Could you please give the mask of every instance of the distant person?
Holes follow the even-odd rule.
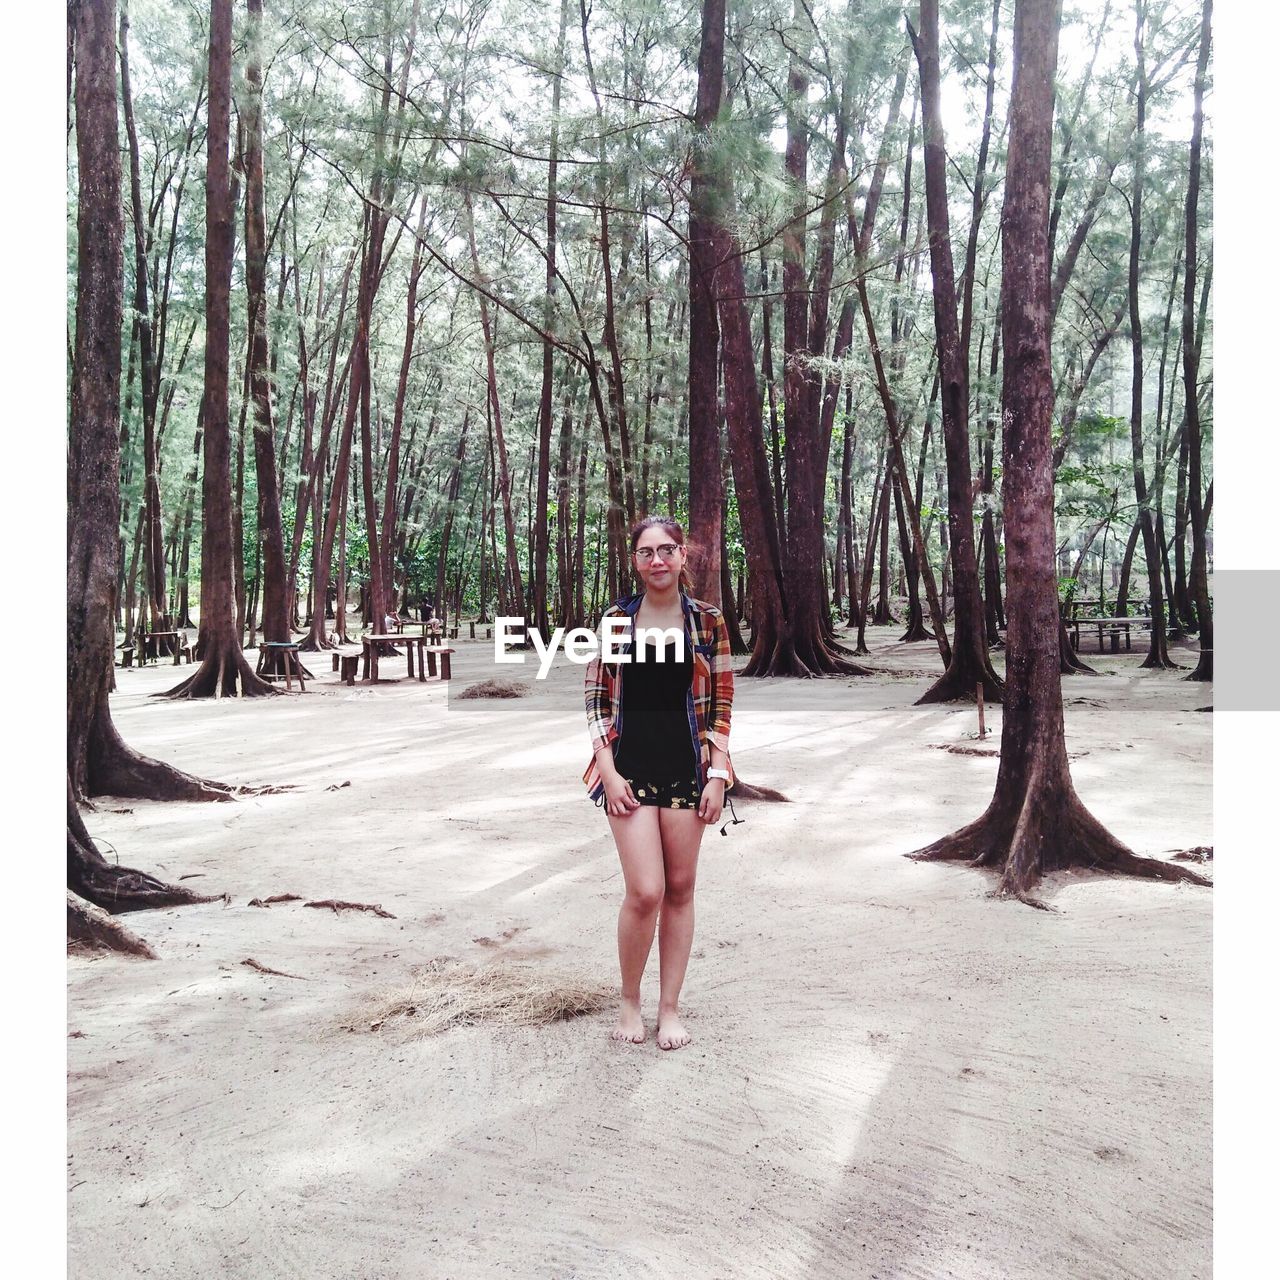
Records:
[[[679,999],[691,949],[694,925],[693,897],[700,844],[707,826],[718,821],[732,776],[728,752],[733,686],[728,630],[720,609],[686,594],[688,553],[682,527],[674,519],[651,515],[634,526],[631,536],[633,564],[644,590],[617,602],[603,616],[631,618],[630,639],[623,642],[634,660],[619,664],[593,659],[586,671],[586,711],[595,754],[584,776],[591,798],[606,809],[621,863],[626,890],[617,929],[622,1003],[612,1039],[640,1044],[646,1038],[640,1003],[640,985],[657,926],[661,972],[656,1042],[663,1049],[683,1048],[691,1039],[679,1018]],[[684,640],[672,636],[660,646],[646,637],[642,650],[636,650],[636,628],[674,629]]]

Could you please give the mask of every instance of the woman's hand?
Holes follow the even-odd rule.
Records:
[[[721,815],[724,801],[725,783],[723,779],[713,778],[708,781],[703,789],[698,810],[698,816],[709,825],[718,821]]]
[[[615,771],[612,777],[604,779],[607,814],[624,818],[641,805],[636,798],[627,779]]]

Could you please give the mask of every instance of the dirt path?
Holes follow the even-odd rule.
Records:
[[[109,801],[87,824],[126,861],[230,898],[232,902],[132,917],[161,960],[69,959],[71,1277],[672,1277],[917,1277],[1194,1280],[1210,1276],[1210,890],[1071,874],[1045,885],[1054,915],[987,899],[991,881],[961,867],[913,864],[901,855],[978,814],[991,793],[997,757],[939,748],[996,749],[1000,734],[976,744],[974,708],[913,707],[937,649],[895,645],[888,629],[873,634],[878,678],[821,682],[739,681],[734,733],[734,766],[790,795],[792,805],[738,806],[747,824],[706,835],[686,1004],[694,1044],[677,1054],[610,1043],[607,1014],[539,1030],[471,1027],[422,1041],[362,1028],[370,998],[436,955],[479,961],[500,951],[555,969],[611,981],[620,875],[606,825],[579,784],[589,751],[580,699],[581,668],[564,663],[525,700],[466,704],[416,682],[347,689],[319,662],[315,690],[290,702],[167,704],[144,696],[174,682],[172,667],[123,673],[113,710],[128,741],[194,771],[232,781],[297,783],[298,791],[208,807]],[[1209,692],[1172,674],[1139,672],[1133,656],[1098,660],[1107,676],[1065,681],[1069,745],[1080,795],[1123,840],[1146,855],[1212,843]],[[396,918],[247,902],[283,892],[380,904]],[[454,688],[492,672],[487,645],[461,643]],[[652,1020],[658,976],[652,960],[645,988]],[[299,977],[265,976],[244,959]]]

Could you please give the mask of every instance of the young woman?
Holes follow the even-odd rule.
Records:
[[[612,606],[603,616],[631,619],[618,650],[631,659],[620,663],[593,660],[586,672],[586,708],[595,756],[584,777],[592,798],[606,809],[621,861],[626,890],[617,929],[622,988],[621,1010],[612,1038],[639,1044],[646,1038],[640,1005],[640,984],[657,925],[660,969],[657,1041],[662,1049],[678,1049],[691,1041],[678,1016],[679,998],[690,954],[694,923],[693,897],[699,849],[705,827],[718,821],[732,774],[728,752],[733,689],[728,632],[720,610],[685,593],[687,554],[682,527],[672,519],[652,515],[634,526],[631,536],[633,565],[644,589]]]

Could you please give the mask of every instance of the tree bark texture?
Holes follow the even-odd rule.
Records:
[[[948,524],[955,606],[949,661],[942,677],[918,699],[918,703],[976,699],[979,683],[988,702],[1000,702],[1003,684],[990,662],[977,567],[968,420],[968,350],[961,342],[950,235],[945,150],[940,93],[938,0],[921,0],[919,35],[912,37],[920,72],[926,195],[935,326],[939,358],[943,433],[946,453]]]
[[[67,599],[67,884],[73,892],[113,912],[153,904],[157,893],[170,895],[170,902],[201,900],[199,896],[105,861],[85,827],[78,808],[90,795],[106,792],[151,798],[228,799],[231,789],[194,778],[128,749],[114,728],[109,703],[114,651],[113,605],[119,554],[120,368],[123,283],[123,228],[116,86],[116,13],[114,0],[82,0],[75,14],[77,52],[75,86],[79,247],[68,460]]]
[[[999,771],[994,796],[985,814],[967,826],[911,855],[920,860],[955,859],[1000,870],[997,893],[1037,904],[1030,892],[1045,873],[1076,864],[1171,880],[1205,882],[1202,877],[1174,863],[1139,857],[1113,837],[1084,807],[1074,790],[1066,751],[1059,660],[1051,427],[1054,390],[1049,345],[1050,290],[1047,229],[1058,18],[1056,0],[1019,0],[1015,7],[1013,81],[1002,231],[1003,427],[1004,500],[1008,579],[1007,670]]]
[[[1198,396],[1200,341],[1196,329],[1195,302],[1198,242],[1198,210],[1203,120],[1203,101],[1211,36],[1212,0],[1204,0],[1194,94],[1194,111],[1185,220],[1185,269],[1182,320],[1183,369],[1185,392],[1185,433],[1188,443],[1188,479],[1193,545],[1190,585],[1199,629],[1200,657],[1189,679],[1210,682],[1213,677],[1213,616],[1208,587],[1207,560],[1207,514],[1202,493],[1202,435]]]
[[[201,623],[204,649],[198,670],[165,695],[171,698],[274,695],[275,690],[256,675],[244,656],[237,630],[232,519],[229,403],[230,293],[234,236],[234,210],[229,159],[232,66],[231,49],[232,25],[231,0],[211,0],[207,145],[205,267],[206,279],[206,340],[204,364],[204,446]]]
[[[720,333],[717,318],[717,263],[713,225],[724,217],[722,173],[713,131],[720,108],[724,75],[725,0],[703,0],[692,169],[689,200],[689,331],[688,335],[689,535],[699,553],[694,570],[696,594],[718,607],[722,601],[720,564],[723,504],[718,396]]]
[[[290,641],[288,586],[275,448],[266,285],[266,234],[262,115],[262,0],[247,0],[248,15],[246,80],[247,91],[240,114],[245,137],[246,202],[245,219],[246,288],[248,297],[250,386],[253,405],[253,434],[259,508],[259,578],[261,585],[263,641]],[[282,662],[276,659],[267,670],[281,670]]]

